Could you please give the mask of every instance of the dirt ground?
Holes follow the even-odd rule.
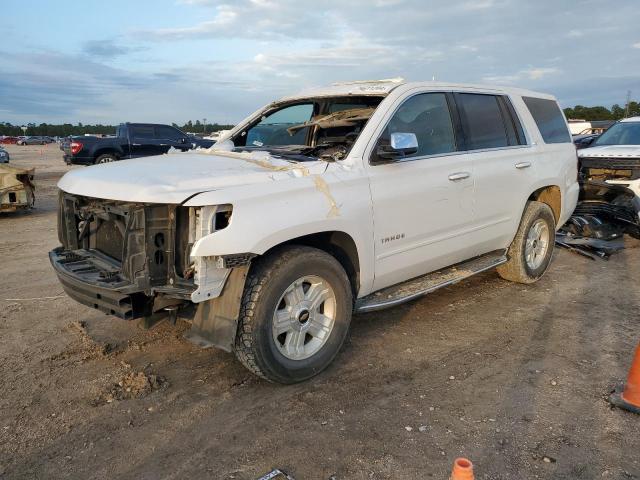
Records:
[[[56,145],[19,147],[7,146],[15,166],[36,166],[36,209],[0,217],[0,478],[254,479],[278,466],[298,480],[325,479],[446,479],[455,456],[472,458],[478,479],[640,479],[640,417],[609,407],[604,398],[612,386],[625,377],[639,336],[640,278],[640,242],[628,240],[628,248],[607,262],[591,260],[558,250],[549,273],[535,286],[509,284],[492,271],[398,308],[354,317],[350,337],[338,358],[327,371],[309,382],[293,386],[273,385],[252,376],[229,354],[214,350],[202,350],[181,338],[187,326],[162,324],[147,332],[134,323],[104,316],[65,297],[48,263],[47,252],[57,244],[55,183],[67,168]]]

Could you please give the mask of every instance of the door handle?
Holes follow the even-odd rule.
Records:
[[[470,177],[470,173],[468,172],[460,172],[456,173],[453,173],[448,176],[449,181],[456,181],[468,178]]]
[[[135,143],[133,143],[132,146],[141,146],[141,144]]]
[[[522,162],[515,164],[515,166],[517,169],[521,169],[528,168],[531,166],[531,162]]]

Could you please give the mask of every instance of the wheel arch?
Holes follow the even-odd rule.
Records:
[[[106,154],[113,154],[118,160],[121,156],[121,152],[118,151],[118,150],[111,147],[107,147],[99,149],[93,154],[93,159],[95,160],[100,156]]]
[[[548,205],[552,211],[555,219],[556,225],[558,225],[562,214],[562,195],[560,187],[553,185],[549,185],[547,186],[541,187],[536,190],[529,196],[528,201],[537,201]]]
[[[335,258],[343,267],[350,281],[353,295],[356,298],[361,286],[360,271],[360,258],[356,243],[350,235],[342,231],[324,231],[305,235],[290,239],[286,241],[273,246],[262,254],[267,255],[276,249],[288,245],[303,245],[313,247],[326,252]]]

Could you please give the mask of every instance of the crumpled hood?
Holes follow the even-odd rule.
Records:
[[[202,192],[272,181],[321,173],[326,169],[327,163],[322,161],[304,162],[289,162],[275,158],[265,152],[241,153],[211,150],[200,153],[179,153],[125,160],[73,170],[64,175],[58,183],[58,187],[65,192],[77,195],[122,201],[153,203],[179,204],[194,195]]]
[[[595,158],[599,157],[622,158],[640,158],[640,145],[610,145],[608,146],[599,146],[578,150],[578,156],[581,158],[586,157]]]

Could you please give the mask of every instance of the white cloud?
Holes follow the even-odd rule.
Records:
[[[550,75],[560,73],[560,69],[553,67],[539,67],[537,68],[528,68],[520,70],[513,74],[493,75],[487,75],[483,77],[483,81],[490,83],[503,84],[511,84],[527,80],[540,80]]]
[[[640,49],[640,42],[636,43],[631,46],[636,49]]]
[[[466,2],[462,5],[462,10],[481,10],[490,8],[494,6],[495,2],[492,0],[474,0]]]

